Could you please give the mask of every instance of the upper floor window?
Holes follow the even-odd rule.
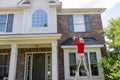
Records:
[[[85,32],[85,27],[84,16],[78,16],[74,15],[73,18],[74,31],[75,32]]]
[[[1,14],[0,17],[0,32],[12,32],[13,23],[13,19],[14,15],[12,14]]]
[[[36,10],[32,15],[32,27],[47,27],[48,25],[48,21],[47,14],[44,10],[40,9],[38,10]]]
[[[90,15],[68,15],[68,31],[71,32],[90,32],[91,30],[91,24],[90,19]]]

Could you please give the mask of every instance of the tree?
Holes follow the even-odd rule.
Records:
[[[109,48],[106,54],[108,55],[104,57],[103,58],[102,62],[102,66],[104,69],[104,74],[107,80],[120,80],[120,18],[115,18],[117,19],[112,19],[110,20],[108,25],[106,29],[101,32],[107,37],[106,46],[107,44]],[[112,48],[112,52],[111,50]]]

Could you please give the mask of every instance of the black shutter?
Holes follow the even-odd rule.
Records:
[[[91,30],[91,24],[90,19],[90,15],[84,15],[85,22],[85,26],[86,32],[90,32]]]
[[[14,14],[8,14],[8,18],[7,25],[6,32],[12,32],[13,24]]]
[[[73,19],[73,15],[68,15],[68,31],[70,32],[74,32]]]

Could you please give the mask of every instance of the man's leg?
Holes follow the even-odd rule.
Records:
[[[77,78],[78,75],[79,77],[78,72],[79,74],[79,70],[81,63],[81,57],[82,56],[78,55],[77,64],[76,70],[77,68],[75,76]]]
[[[85,56],[83,56],[83,64],[87,73],[87,76],[89,76],[88,73],[87,64],[86,66]]]

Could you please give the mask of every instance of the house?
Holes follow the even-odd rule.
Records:
[[[89,8],[67,9],[61,9],[62,3],[57,0],[10,0],[12,1],[6,0],[0,0],[0,78],[1,80],[5,77],[6,77],[10,80],[74,80],[75,71],[77,54],[76,52],[77,48],[73,43],[72,36],[76,35],[80,37],[83,37],[85,41],[85,53],[86,61],[89,72],[89,76],[86,76],[86,74],[82,63],[79,72],[79,80],[104,80],[103,70],[97,63],[101,62],[102,57],[101,56],[101,55],[104,51],[104,37],[98,31],[103,29],[102,28],[101,13],[105,11],[105,9],[103,8]]]

